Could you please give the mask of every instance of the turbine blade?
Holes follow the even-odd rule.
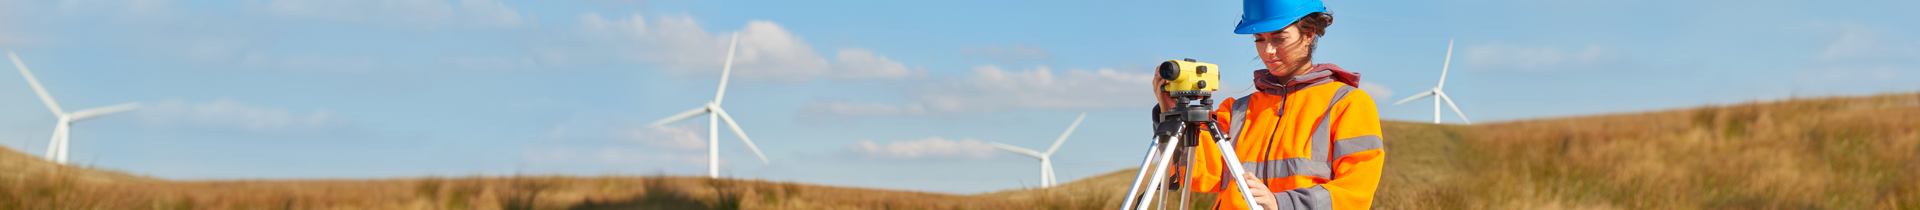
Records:
[[[1439,95],[1440,99],[1444,100],[1448,106],[1452,108],[1465,124],[1472,124],[1467,118],[1454,103],[1451,99],[1444,94],[1444,92],[1441,92],[1436,95]]]
[[[1019,147],[996,142],[988,142],[990,146],[1000,149],[1008,151],[1022,154],[1032,156],[1038,158],[1046,158],[1046,155],[1034,150]]]
[[[1443,61],[1443,70],[1442,74],[1440,78],[1439,85],[1436,86],[1436,90],[1444,86],[1445,80],[1448,70],[1449,65],[1450,67],[1451,54],[1451,50],[1454,46],[1454,42],[1451,38],[1449,41],[1449,46],[1446,55],[1445,61]]]
[[[1045,154],[1049,156],[1056,151],[1073,132],[1082,121],[1086,115],[1083,111],[1079,116],[1069,127],[1050,147]]]
[[[712,107],[713,112],[728,125],[735,134],[763,161],[763,163],[770,163],[761,151],[748,137],[733,118],[732,118],[722,109],[717,105]]]
[[[654,122],[649,125],[655,127],[685,119],[691,118],[700,114],[704,114],[709,112],[708,107],[704,106],[691,110]]]
[[[1404,99],[1392,104],[1393,105],[1397,105],[1408,102],[1414,100],[1426,97],[1433,95],[1434,91],[1426,91],[1419,94],[1414,95]]]
[[[71,121],[81,121],[87,119],[121,112],[130,111],[139,108],[142,103],[129,103],[97,108],[87,109],[76,111],[71,115]]]
[[[729,50],[726,59],[725,64],[723,64],[723,74],[720,80],[720,85],[713,103],[718,106],[722,101],[730,74],[730,71],[733,61],[735,50],[737,46],[738,36],[737,32],[732,35],[729,47]]]
[[[21,72],[46,106],[57,116],[66,114],[55,101],[46,91],[30,71],[17,56],[13,51],[8,51],[8,56],[11,60],[16,68]]]

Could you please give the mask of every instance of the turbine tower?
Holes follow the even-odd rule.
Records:
[[[1447,106],[1451,108],[1461,119],[1466,124],[1472,124],[1467,118],[1447,95],[1441,90],[1444,87],[1447,70],[1450,63],[1451,54],[1453,46],[1453,40],[1450,40],[1447,54],[1446,55],[1446,61],[1443,61],[1443,65],[1441,77],[1438,85],[1430,90],[1408,97],[1391,105],[1397,105],[1418,99],[1430,96],[1437,96],[1434,101],[1434,123],[1441,123],[1441,116],[1440,103],[1444,100]]]
[[[669,123],[690,118],[702,114],[709,114],[709,132],[708,159],[709,177],[718,178],[719,159],[718,154],[718,120],[724,120],[731,130],[765,163],[770,163],[767,159],[748,137],[732,117],[721,108],[721,104],[730,72],[735,48],[737,46],[738,34],[734,33],[730,44],[727,58],[723,68],[723,73],[719,83],[720,85],[714,99],[702,106],[652,123],[651,126],[657,127]]]
[[[1084,118],[1086,114],[1083,112],[1052,145],[1046,152],[1040,152],[1033,150],[1005,144],[994,142],[989,142],[993,147],[1038,158],[1041,162],[1040,167],[1040,181],[1042,187],[1051,187],[1057,184],[1055,177],[1054,171],[1051,164],[1050,157],[1064,142],[1077,127]]]
[[[82,110],[71,112],[65,112],[47,92],[13,51],[9,51],[8,56],[16,67],[23,75],[42,101],[58,119],[57,124],[44,157],[59,164],[67,164],[71,126],[73,122],[136,109],[139,107],[139,103],[130,103]]]

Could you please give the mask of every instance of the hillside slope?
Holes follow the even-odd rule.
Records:
[[[1382,123],[1390,156],[1373,206],[1377,209],[1920,209],[1920,93],[1807,99],[1646,112],[1506,122],[1468,126],[1388,121]],[[1116,209],[1134,173],[1132,168],[1075,181],[1051,189],[1020,189],[979,195],[1012,199],[1055,201],[1057,206],[1093,209]],[[1207,203],[1213,195],[1201,195],[1195,203]]]
[[[1373,205],[1378,209],[1920,209],[1920,93],[1809,99],[1621,114],[1518,121],[1466,126],[1383,121],[1389,153],[1387,167]],[[825,186],[782,182],[661,176],[631,177],[579,177],[557,176],[426,178],[373,180],[255,180],[172,182],[109,171],[55,165],[7,149],[0,154],[0,195],[0,209],[142,209],[146,208],[211,209],[297,208],[304,209],[1116,209],[1135,171],[1126,169],[1042,189],[1019,189],[973,195],[961,195]],[[1214,195],[1193,194],[1196,207],[1205,207]]]
[[[144,182],[157,180],[147,177],[130,174],[123,172],[86,167],[55,164],[42,158],[29,155],[4,147],[0,147],[0,170],[0,179],[9,180],[21,180],[31,177],[35,177],[59,175],[76,181],[97,183],[106,182]]]
[[[1806,99],[1625,114],[1520,121],[1468,126],[1443,126],[1436,133],[1423,126],[1390,126],[1390,151],[1420,157],[1391,158],[1378,205],[1391,208],[1526,209],[1920,209],[1920,111],[1920,94],[1892,94],[1875,96]],[[1442,148],[1407,148],[1408,144],[1423,144]]]

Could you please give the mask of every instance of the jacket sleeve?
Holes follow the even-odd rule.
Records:
[[[1330,115],[1337,116],[1330,124],[1332,139],[1331,146],[1333,162],[1332,167],[1334,179],[1320,185],[1330,194],[1333,209],[1369,209],[1383,171],[1386,154],[1382,132],[1375,103],[1365,91],[1356,90],[1342,102],[1338,104]]]

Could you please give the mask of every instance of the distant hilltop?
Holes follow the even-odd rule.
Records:
[[[29,155],[4,147],[0,147],[0,179],[9,180],[24,180],[54,177],[59,177],[77,182],[88,183],[150,182],[159,181],[158,179],[111,170],[81,166],[65,165],[57,164],[39,157]],[[0,185],[1,186],[14,186],[12,185]]]
[[[1767,209],[1792,208],[1839,209],[1920,209],[1920,93],[1801,99],[1644,112],[1462,125],[1383,121],[1389,161],[1373,206],[1384,209],[1683,209],[1706,208]],[[798,183],[671,176],[617,177],[542,176],[384,179],[376,180],[286,180],[168,181],[109,170],[59,165],[14,151],[0,150],[0,209],[84,208],[89,209],[178,208],[201,209],[318,208],[425,209],[1075,209],[1116,209],[1134,173],[1130,168],[1055,186],[966,195],[811,185]],[[1195,192],[1190,198],[1194,207],[1208,208],[1214,195]]]

